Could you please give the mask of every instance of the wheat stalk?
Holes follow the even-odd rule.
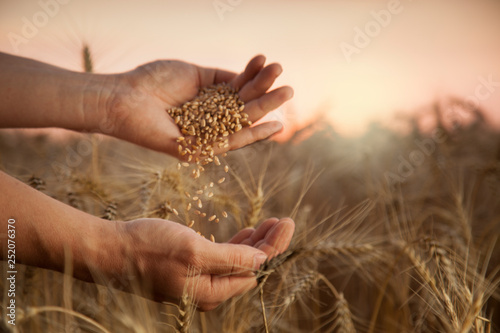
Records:
[[[108,203],[101,218],[107,220],[115,220],[117,216],[117,203],[113,201]]]
[[[23,320],[25,320],[31,317],[36,316],[42,313],[47,312],[57,312],[70,315],[75,317],[88,323],[92,325],[96,328],[105,333],[112,333],[103,326],[94,320],[82,314],[75,311],[63,308],[56,306],[42,306],[40,307],[28,307],[27,311]]]
[[[401,154],[408,161],[418,147],[414,140],[430,143],[433,138],[413,124],[416,135],[403,135],[380,129],[366,135],[362,145],[356,140],[341,137],[325,124],[317,124],[310,137],[287,143],[257,144],[262,156],[277,146],[265,161],[247,158],[246,148],[233,153],[236,158],[224,160],[206,155],[214,164],[194,167],[197,162],[194,156],[176,171],[177,160],[114,141],[100,147],[97,170],[102,178],[95,175],[90,157],[81,164],[82,169],[60,170],[43,161],[47,156],[66,155],[66,146],[58,142],[42,145],[43,141],[19,133],[26,151],[9,146],[9,136],[0,132],[0,154],[3,169],[52,196],[95,215],[113,217],[118,213],[125,220],[141,217],[168,217],[190,226],[192,222],[222,242],[247,224],[256,223],[265,215],[280,217],[292,213],[296,224],[296,233],[290,250],[265,263],[256,273],[260,288],[230,300],[217,309],[199,317],[195,313],[192,289],[186,288],[179,303],[168,308],[134,295],[92,287],[47,271],[29,267],[24,269],[25,279],[19,273],[17,298],[19,329],[36,333],[65,328],[69,321],[62,311],[48,311],[51,315],[35,316],[27,310],[50,304],[74,311],[113,331],[155,332],[187,331],[247,333],[266,330],[281,332],[319,331],[418,332],[486,332],[496,328],[493,307],[500,296],[498,289],[499,246],[487,246],[498,230],[499,200],[490,182],[498,170],[500,133],[476,122],[474,126],[463,123],[460,129],[446,130],[446,143],[434,142],[435,150],[400,183],[390,186],[385,185],[384,172],[397,173],[397,165],[388,163]],[[213,179],[192,177],[192,167],[196,170],[217,171]],[[71,323],[77,323],[89,331],[102,331],[84,319],[71,317]],[[32,171],[6,162],[12,160],[42,167]],[[43,178],[44,184],[35,179],[28,181],[32,174]],[[102,159],[111,151],[115,153],[112,159]],[[360,150],[365,150],[367,158],[360,159]],[[140,293],[144,287],[138,283],[135,292]],[[320,181],[312,182],[319,173],[322,169]],[[51,181],[54,171],[60,182]],[[165,311],[169,320],[161,323]],[[23,320],[23,310],[31,319]],[[488,177],[479,175],[489,170]],[[138,156],[132,163],[129,156]],[[210,227],[219,227],[216,234]],[[187,286],[195,282],[188,279]],[[0,284],[6,290],[3,279]]]
[[[426,284],[430,287],[433,292],[433,296],[437,298],[447,314],[454,330],[458,331],[460,327],[458,317],[456,313],[455,308],[448,294],[444,288],[438,286],[434,277],[425,263],[415,251],[409,246],[404,246],[402,250],[403,250],[412,263],[414,268],[415,268],[423,279]]]
[[[94,72],[92,55],[88,44],[84,44],[82,50],[82,63],[83,71],[86,73],[92,73]]]
[[[182,295],[178,307],[179,316],[177,318],[177,327],[176,331],[180,333],[188,333],[190,329],[193,319],[195,312],[196,307],[196,303],[194,299],[194,296],[198,287],[200,272],[197,268],[190,266],[186,277],[186,281]]]
[[[339,295],[335,304],[335,312],[333,325],[332,329],[339,333],[355,333],[356,331],[352,318],[352,314],[349,308],[348,303],[344,297],[343,293],[339,293]]]

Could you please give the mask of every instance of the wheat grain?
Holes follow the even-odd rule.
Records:
[[[198,285],[200,273],[196,271],[195,267],[189,267],[183,292],[180,301],[178,308],[179,315],[177,318],[177,328],[176,332],[183,333],[189,333],[195,313],[196,303],[193,301]]]
[[[353,256],[360,257],[364,255],[369,255],[373,259],[383,256],[372,244],[346,243],[341,241],[337,242],[325,242],[327,241],[321,243],[314,246],[309,246],[302,248],[297,248],[295,252],[301,256],[308,257],[327,257],[339,255],[349,255]]]
[[[286,296],[280,306],[280,311],[284,311],[302,294],[309,292],[317,283],[319,279],[317,272],[313,271],[308,271],[297,279],[295,279],[291,289],[288,291]]]
[[[83,69],[85,73],[93,73],[93,65],[92,54],[91,54],[89,46],[86,44],[83,45],[82,53],[83,65]]]
[[[465,333],[470,332],[471,329],[475,322],[479,316],[483,305],[483,293],[479,292],[476,292],[473,297],[473,301],[462,322],[461,327],[459,332],[461,333]]]
[[[39,191],[44,191],[46,188],[46,184],[44,180],[40,178],[33,176],[28,180],[28,184],[32,187]]]
[[[107,220],[112,220],[116,219],[117,215],[117,203],[115,202],[111,202],[109,203],[108,203],[101,218]]]
[[[169,214],[174,213],[174,211],[169,202],[163,202],[158,205],[154,211],[154,216],[158,217],[162,219],[167,219],[169,215]]]
[[[336,332],[341,333],[355,333],[356,331],[352,318],[352,314],[349,308],[348,303],[344,297],[343,293],[339,293],[339,295],[335,305],[335,313],[334,318],[335,318],[332,329]]]
[[[403,250],[421,276],[434,293],[434,295],[440,302],[444,309],[448,315],[454,330],[458,331],[460,326],[456,312],[452,302],[447,292],[443,288],[439,288],[434,277],[433,276],[425,263],[415,251],[409,246],[404,246]]]
[[[68,204],[73,207],[81,210],[82,209],[82,205],[81,202],[76,193],[70,191],[70,192],[67,193],[67,196]]]
[[[228,147],[228,145],[226,137],[240,130],[244,127],[252,124],[244,110],[244,103],[240,100],[236,90],[224,83],[202,88],[194,99],[185,103],[181,106],[172,108],[167,111],[181,131],[184,136],[189,136],[189,138],[176,139],[179,144],[178,149],[179,154],[186,153],[190,155],[198,155],[214,157],[213,146],[223,143],[223,147]],[[217,157],[215,164],[220,163]]]
[[[244,103],[240,100],[236,90],[224,83],[206,87],[200,89],[197,95],[191,100],[178,107],[172,108],[166,111],[174,120],[182,135],[176,139],[178,155],[187,159],[187,162],[182,162],[177,166],[189,167],[189,162],[196,161],[196,166],[190,170],[192,179],[199,179],[207,164],[213,163],[217,166],[221,166],[221,161],[215,154],[214,148],[229,148],[227,137],[252,124],[244,110]],[[202,195],[206,189],[206,184],[203,189],[199,189],[194,192],[198,195]],[[195,196],[192,200],[197,201],[197,206],[201,209],[203,205]],[[219,178],[218,184],[224,183],[225,178]],[[214,196],[213,192],[208,192],[208,199]],[[227,164],[224,168],[228,173]],[[209,187],[214,186],[213,181]]]
[[[250,205],[247,220],[247,226],[253,227],[254,226],[260,221],[262,208],[264,203],[264,197],[262,188],[259,183],[259,185],[256,191],[250,199]]]

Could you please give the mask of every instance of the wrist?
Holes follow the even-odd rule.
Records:
[[[105,134],[112,134],[114,124],[111,115],[112,107],[119,95],[118,91],[120,86],[119,82],[120,80],[119,75],[111,74],[107,75],[93,74],[77,73],[78,77],[75,86],[75,94],[81,94],[81,103],[75,113],[76,117],[74,127],[70,124],[61,127],[80,131]]]
[[[125,271],[124,243],[119,229],[117,221],[107,221],[80,211],[76,212],[72,211],[69,225],[62,225],[53,231],[52,237],[46,237],[40,240],[41,248],[41,252],[47,255],[47,268],[53,269],[61,272],[65,271],[68,260],[72,263],[72,273],[75,278],[89,282],[99,282],[94,280],[95,276],[110,279],[114,277],[119,276]]]
[[[116,82],[118,75],[104,75],[75,72],[30,59],[17,57],[0,53],[0,101],[0,127],[23,128],[57,127],[80,131],[102,131],[107,117],[108,106],[112,101],[115,94]]]
[[[120,222],[116,221],[108,221],[96,218],[88,223],[84,233],[89,233],[84,237],[80,237],[80,241],[75,243],[71,250],[73,256],[74,268],[73,275],[77,278],[87,281],[94,281],[94,276],[104,277],[108,279],[124,276],[126,272],[127,265],[125,261],[127,257],[126,254],[126,246],[120,226]]]

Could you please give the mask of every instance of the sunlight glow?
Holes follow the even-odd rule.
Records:
[[[323,112],[338,131],[344,134],[359,134],[373,121],[390,124],[396,112],[409,112],[451,96],[467,97],[474,94],[480,77],[492,76],[494,82],[500,82],[500,64],[497,56],[500,52],[500,3],[490,0],[467,2],[422,0],[417,2],[399,1],[400,11],[389,18],[385,27],[374,18],[388,8],[390,1],[367,1],[361,2],[339,1],[234,1],[231,9],[222,12],[216,9],[211,1],[198,0],[189,2],[167,1],[124,2],[115,0],[105,2],[72,0],[51,9],[55,12],[22,43],[13,48],[12,33],[22,37],[28,21],[34,24],[44,10],[37,0],[4,2],[0,6],[0,51],[31,57],[75,70],[81,70],[80,52],[83,42],[90,44],[97,72],[115,72],[129,70],[143,63],[162,58],[175,58],[204,65],[240,71],[252,56],[259,53],[265,54],[270,62],[280,62],[285,70],[276,85],[290,84],[295,90],[295,98],[285,106],[296,124],[304,123]],[[365,31],[370,24],[379,24],[379,29],[366,46],[361,47],[347,59],[340,46],[343,42],[355,46],[357,31]],[[500,83],[480,105],[488,110],[492,121],[500,126]],[[58,0],[46,0],[45,3],[54,3]]]

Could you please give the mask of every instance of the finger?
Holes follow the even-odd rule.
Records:
[[[265,236],[259,243],[255,245],[258,249],[264,251],[270,258],[276,255],[285,251],[288,247],[290,243],[295,229],[295,225],[292,219],[287,218],[283,218],[270,229]]]
[[[239,90],[248,82],[252,80],[262,69],[264,65],[266,58],[262,55],[257,55],[249,61],[243,73],[242,73],[235,77],[231,83],[234,88]]]
[[[214,79],[213,82],[215,84],[227,82],[231,82],[237,75],[236,73],[224,70],[217,69],[215,73]]]
[[[245,112],[249,115],[249,119],[253,122],[257,121],[269,112],[277,108],[287,101],[293,97],[294,92],[292,88],[288,86],[284,86],[267,93],[259,98],[252,101],[245,105]]]
[[[242,242],[243,241],[248,238],[254,233],[255,229],[253,228],[246,228],[244,229],[243,229],[233,236],[228,242],[228,243],[233,244],[241,244]]]
[[[256,231],[251,234],[247,239],[243,240],[240,244],[248,245],[253,247],[257,247],[255,245],[260,239],[264,237],[267,232],[271,229],[274,224],[278,222],[278,219],[274,218],[265,221],[258,227]]]
[[[211,243],[204,252],[207,258],[202,258],[203,263],[209,263],[210,271],[215,273],[202,274],[196,292],[196,299],[200,300],[199,305],[200,309],[206,311],[213,309],[219,304],[232,297],[239,295],[252,289],[258,284],[254,275],[243,275],[239,274],[242,267],[251,267],[252,271],[258,268],[266,259],[266,255],[259,251],[255,253],[253,248],[246,246],[230,244],[215,244]],[[288,218],[278,220],[274,218],[264,221],[252,234],[263,238],[259,247],[265,250],[267,254],[275,255],[284,251],[288,247],[292,237],[295,226],[292,220]],[[243,229],[244,233],[252,231],[251,229]]]
[[[258,242],[265,237],[267,233],[271,230],[274,225],[279,222],[279,218],[269,218],[260,224],[255,231],[248,239],[251,243],[246,245],[254,246],[257,242]]]
[[[277,133],[283,129],[283,123],[277,121],[273,121],[250,127],[246,127],[228,137],[228,147],[213,146],[214,154],[218,155],[226,152],[230,150],[235,150],[258,141],[263,140]],[[188,155],[181,156],[177,150],[179,145],[180,144],[177,143],[173,144],[168,144],[164,150],[169,149],[169,151],[173,151],[173,155],[182,161],[187,161]],[[199,152],[192,157],[196,157],[200,154]]]
[[[234,276],[214,276],[206,275],[201,277],[194,297],[199,301],[198,305],[201,311],[208,311],[214,309],[220,304],[228,299],[242,294],[256,287],[257,283],[255,276],[250,277]]]
[[[250,246],[237,244],[219,243],[213,243],[209,241],[206,241],[203,251],[200,251],[200,256],[199,263],[202,273],[220,275],[240,275],[249,276],[249,274],[255,270],[267,259],[267,255],[263,252]]]
[[[283,124],[277,121],[274,121],[265,123],[252,127],[247,127],[233,134],[229,138],[229,147],[224,150],[235,150],[258,141],[263,140],[280,131],[283,129]],[[225,151],[220,151],[216,148],[214,153],[218,154]]]
[[[199,87],[203,87],[214,84],[225,82],[230,82],[236,77],[236,73],[224,70],[218,69],[201,67],[197,67],[198,73]]]
[[[257,281],[255,276],[248,277],[234,276],[216,276],[212,278],[212,288],[218,291],[225,296],[225,299],[240,295],[252,289],[257,286]]]
[[[278,76],[282,73],[282,69],[281,65],[275,63],[267,66],[258,73],[253,80],[250,81],[242,87],[239,93],[240,98],[245,102],[261,97],[271,87]]]

